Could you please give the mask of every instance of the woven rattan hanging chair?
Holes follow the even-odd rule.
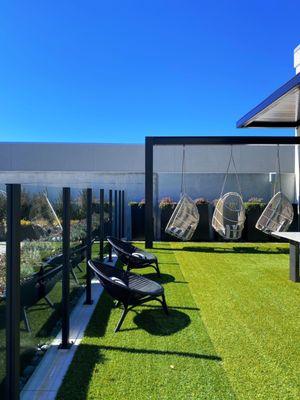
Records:
[[[198,211],[197,207],[193,200],[185,193],[184,173],[185,159],[185,147],[183,147],[182,167],[181,190],[181,196],[179,201],[165,229],[166,233],[175,237],[183,241],[187,241],[191,239],[198,225],[200,217]]]
[[[282,193],[281,184],[280,157],[279,150],[279,146],[278,144],[277,149],[278,176],[276,184],[277,184],[279,180],[279,190],[271,199],[262,213],[256,224],[256,228],[262,231],[267,234],[271,234],[273,232],[282,232],[287,231],[293,220],[294,214],[292,205],[286,196]]]
[[[245,210],[241,193],[241,189],[236,168],[234,158],[233,159],[232,147],[231,150],[230,157],[222,188],[220,197],[215,207],[212,220],[212,225],[216,232],[221,235],[224,239],[229,240],[237,240],[241,238],[245,220]],[[231,162],[233,163],[234,170],[240,193],[236,192],[230,192],[223,194],[228,175]]]

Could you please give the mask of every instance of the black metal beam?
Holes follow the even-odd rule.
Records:
[[[113,195],[112,190],[109,190],[109,235],[113,236]],[[110,244],[109,247],[109,261],[112,261],[112,248]]]
[[[154,142],[152,137],[146,137],[145,142],[145,248],[152,248],[153,246],[154,227],[153,214],[153,148]]]
[[[100,210],[99,215],[100,219],[99,230],[99,252],[100,260],[102,261],[104,257],[104,189],[100,189]]]
[[[121,233],[123,238],[125,235],[124,236],[125,232],[125,193],[123,189],[122,191],[122,205],[121,220],[122,228]]]
[[[249,128],[253,127],[252,128],[258,127],[261,128],[295,128],[300,125],[300,120],[298,120],[294,122],[275,122],[269,121],[271,122],[258,120],[247,124],[245,127]]]
[[[90,305],[93,303],[91,293],[91,282],[92,272],[88,263],[88,262],[92,257],[92,189],[88,187],[87,192],[87,240],[86,261],[86,299],[85,303],[86,305]]]
[[[20,224],[21,186],[18,184],[9,184],[7,187],[7,229],[6,252],[6,391],[5,395],[7,400],[15,400],[19,399],[20,360]]]
[[[63,190],[63,243],[63,262],[62,285],[62,341],[59,348],[66,349],[70,347],[69,337],[70,325],[69,317],[70,313],[70,301],[69,297],[70,291],[70,239],[70,188],[64,187]]]
[[[119,190],[118,193],[118,238],[120,239],[122,236],[122,215],[121,217],[122,211],[122,205],[121,190]]]
[[[147,145],[147,140],[150,146],[151,141],[153,146],[162,145],[275,145],[279,144],[284,145],[291,145],[300,144],[300,137],[290,136],[231,136],[163,136],[160,137],[146,137],[146,147]]]

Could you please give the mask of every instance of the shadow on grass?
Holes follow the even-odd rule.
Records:
[[[103,354],[101,354],[101,348],[98,346],[81,343],[73,359],[71,368],[67,372],[57,396],[55,400],[66,400],[66,393],[74,400],[87,399],[89,387],[93,374],[97,367],[97,364],[102,364],[105,362],[105,358]],[[113,300],[104,292],[103,292],[95,309],[94,314],[98,315],[98,318],[92,317],[85,332],[85,337],[103,337],[106,332],[111,312],[114,305]],[[79,369],[81,373],[77,373]]]
[[[175,277],[172,275],[164,273],[161,273],[159,277],[156,273],[147,273],[142,275],[147,278],[155,281],[163,285],[165,284],[172,283],[178,284],[181,283],[187,283],[189,282],[175,280]]]
[[[105,358],[103,354],[101,354],[101,350],[98,346],[86,344],[81,344],[74,357],[71,368],[68,371],[65,377],[56,397],[56,400],[67,400],[65,399],[79,400],[88,399],[89,386],[93,376],[94,371],[97,371],[97,365],[104,364]]]
[[[190,352],[184,352],[172,351],[153,349],[131,348],[126,347],[110,346],[100,346],[100,349],[114,351],[118,351],[127,353],[138,354],[152,354],[161,355],[165,356],[172,355],[183,357],[195,358],[200,359],[204,359],[214,361],[222,361],[222,358],[218,356],[202,354]]]
[[[203,246],[204,247],[198,246],[186,246],[182,248],[178,248],[170,249],[171,252],[188,252],[211,253],[219,253],[242,254],[289,254],[289,249],[287,248],[275,247],[277,248],[271,247],[267,247],[267,244],[265,247],[261,246],[234,246],[230,248],[224,247],[213,246],[209,247]],[[158,249],[163,249],[162,247]],[[167,250],[167,248],[164,249]]]
[[[183,310],[200,311],[200,308],[196,307],[180,306],[172,306],[168,305],[168,309]],[[140,307],[150,308],[154,308],[161,309],[161,306],[157,305],[147,304],[143,304],[145,305],[140,305]]]
[[[158,336],[168,336],[176,333],[184,329],[190,325],[191,321],[189,316],[184,312],[173,309],[168,310],[170,313],[168,317],[164,314],[162,309],[146,309],[148,310],[143,310],[135,316],[133,320],[136,325],[142,329],[146,330],[150,334]]]
[[[191,352],[182,352],[178,351],[129,347],[104,345],[98,346],[91,344],[81,344],[74,357],[72,365],[64,379],[64,381],[57,395],[56,400],[67,400],[65,399],[79,400],[88,399],[90,385],[93,380],[93,375],[98,372],[98,368],[108,360],[111,360],[115,352],[125,353],[129,355],[154,355],[166,357],[171,356],[175,356],[202,360],[210,362],[221,362],[222,358],[218,356],[214,355]],[[109,380],[112,385],[117,378],[111,376]],[[133,360],[128,357],[128,363],[133,362]],[[109,384],[107,381],[103,384]],[[127,368],[125,364],[123,368]]]
[[[85,337],[102,337],[105,335],[108,324],[108,322],[112,309],[115,308],[114,302],[112,298],[108,296],[107,292],[103,292],[98,302],[98,304],[94,312],[98,317],[97,319],[93,317],[87,328],[85,333]]]

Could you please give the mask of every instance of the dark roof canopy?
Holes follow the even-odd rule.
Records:
[[[252,127],[296,127],[300,125],[300,72],[296,76],[283,85],[257,106],[249,112],[237,122],[237,128]]]

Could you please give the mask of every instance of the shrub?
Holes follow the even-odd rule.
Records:
[[[22,218],[20,222],[21,226],[30,226],[31,225],[31,221],[23,219]]]
[[[144,206],[145,204],[145,199],[141,199],[139,203],[138,204],[138,205],[140,208]]]
[[[131,207],[132,206],[138,206],[139,202],[135,201],[131,201],[127,204]]]
[[[165,197],[161,199],[159,204],[159,208],[162,209],[166,208],[171,207],[173,208],[176,204],[177,203],[173,201],[171,197]]]
[[[246,211],[249,211],[254,209],[258,209],[262,211],[265,207],[266,204],[264,203],[262,198],[256,197],[252,197],[248,199],[248,201],[244,203],[244,204]]]
[[[196,205],[209,204],[209,201],[206,199],[202,197],[195,199],[194,201]]]

